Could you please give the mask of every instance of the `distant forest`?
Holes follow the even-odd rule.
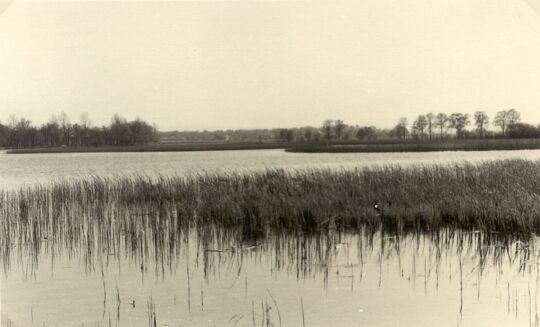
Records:
[[[114,115],[109,126],[96,127],[91,125],[91,121],[87,113],[83,113],[80,118],[80,122],[72,124],[66,114],[62,112],[58,115],[53,115],[48,122],[38,127],[32,126],[31,121],[25,118],[18,118],[12,114],[7,125],[0,124],[0,146],[10,148],[47,147],[57,147],[62,146],[75,147],[102,146],[106,145],[119,146],[142,145],[157,141],[157,133],[156,129],[146,122],[140,119],[129,121],[117,115]]]
[[[235,142],[281,142],[288,143],[319,142],[370,141],[395,139],[404,140],[427,140],[457,138],[540,138],[540,125],[536,126],[521,122],[521,114],[514,109],[499,111],[492,120],[484,111],[478,111],[471,115],[463,113],[444,114],[444,113],[419,115],[411,124],[406,118],[400,118],[392,129],[382,129],[372,126],[350,125],[341,120],[325,120],[320,127],[311,127],[260,129],[201,131],[181,131],[159,132],[156,127],[140,119],[129,121],[117,115],[113,115],[110,126],[94,127],[87,113],[82,114],[78,123],[71,123],[65,112],[54,116],[46,123],[38,127],[32,125],[30,120],[11,116],[7,124],[0,124],[0,146],[7,148],[52,147],[64,146],[69,147],[121,146],[140,145],[159,142],[168,143],[193,143],[197,142],[212,143]]]

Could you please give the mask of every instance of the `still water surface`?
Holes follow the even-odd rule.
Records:
[[[84,249],[59,249],[44,243],[42,252],[36,257],[27,256],[23,245],[13,251],[9,265],[5,261],[2,279],[2,320],[22,326],[155,326],[177,326],[345,326],[530,326],[538,323],[538,297],[539,293],[538,240],[534,238],[522,240],[478,233],[454,233],[443,231],[435,234],[411,234],[398,237],[390,234],[363,232],[348,234],[334,233],[315,237],[275,235],[257,244],[238,244],[222,236],[211,241],[200,239],[196,233],[188,233],[175,253],[149,248],[146,256],[133,255],[128,248],[105,249],[95,252]]]
[[[401,153],[327,153],[315,154],[289,153],[282,150],[246,150],[242,151],[173,152],[121,153],[38,154],[10,155],[0,152],[0,188],[12,188],[39,183],[47,183],[64,178],[83,178],[90,175],[115,176],[126,174],[166,175],[177,174],[183,175],[200,173],[239,172],[248,172],[271,168],[294,169],[317,168],[348,169],[361,166],[396,164],[405,166],[416,165],[475,162],[503,159],[540,159],[540,150],[505,151]]]
[[[11,238],[1,240],[0,302],[2,326],[370,326],[536,326],[540,322],[538,314],[540,289],[539,240],[533,236],[496,235],[473,232],[445,231],[399,235],[365,230],[347,233],[324,231],[318,235],[270,235],[260,241],[242,241],[234,233],[207,226],[187,230],[166,224],[162,233],[152,233],[151,216],[131,217],[134,233],[129,233],[120,225],[114,229],[103,228],[96,217],[80,217],[80,226],[64,225],[61,233],[51,238],[49,231],[37,225],[4,226]],[[189,174],[209,172],[248,172],[271,168],[297,169],[310,168],[347,169],[369,165],[396,164],[404,165],[472,162],[515,158],[540,160],[540,151],[459,152],[363,154],[294,154],[276,150],[218,152],[0,155],[0,180],[4,189],[53,181],[63,178],[83,178],[89,175],[117,176],[124,174]]]

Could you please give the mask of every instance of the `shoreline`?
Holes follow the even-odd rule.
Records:
[[[39,148],[9,149],[4,149],[5,154],[29,154],[52,153],[98,153],[131,152],[178,152],[223,151],[248,150],[257,150],[284,149],[287,147],[280,143],[233,143],[229,144],[223,143],[218,144],[164,144],[133,146],[111,146],[89,147],[61,147]]]
[[[168,144],[164,143],[134,146],[110,146],[88,147],[60,147],[38,148],[6,149],[0,150],[1,153],[10,154],[70,153],[103,153],[126,152],[187,152],[220,151],[257,150],[282,149],[291,153],[359,153],[426,152],[475,151],[485,151],[536,150],[540,149],[540,139],[453,139],[447,140],[420,141],[416,140],[386,140],[357,142],[359,141],[350,141],[310,143],[285,143],[281,142],[261,143],[248,142],[238,143],[176,143]]]
[[[470,140],[443,140],[408,142],[382,143],[357,144],[345,145],[322,144],[314,145],[303,145],[286,149],[287,152],[296,153],[380,153],[403,152],[440,152],[463,151],[498,151],[521,150],[536,150],[540,149],[540,139],[472,139]]]

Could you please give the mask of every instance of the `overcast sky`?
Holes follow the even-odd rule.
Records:
[[[350,124],[392,127],[402,115],[414,119],[420,112],[469,112],[484,110],[493,115],[497,110],[515,108],[521,112],[523,120],[540,124],[540,17],[533,9],[540,1],[529,4],[522,0],[369,0],[309,2],[295,1],[167,1],[32,1],[16,0],[9,6],[5,1],[0,7],[0,120],[6,122],[11,113],[28,118],[38,125],[47,121],[52,113],[63,111],[76,123],[82,111],[88,112],[95,125],[108,124],[112,115],[117,112],[129,119],[139,116],[158,125],[161,130],[284,127],[318,125],[327,118],[339,118]]]

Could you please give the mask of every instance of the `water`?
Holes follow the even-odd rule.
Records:
[[[267,320],[274,326],[303,326],[327,326],[528,326],[537,322],[539,285],[538,242],[535,238],[520,239],[476,233],[453,233],[446,231],[430,234],[412,234],[400,236],[375,232],[361,231],[357,233],[313,236],[274,235],[256,244],[239,244],[223,234],[210,240],[193,232],[186,233],[169,261],[170,252],[150,247],[145,258],[127,248],[105,249],[95,252],[86,248],[56,249],[46,239],[41,252],[32,260],[25,254],[24,245],[13,252],[11,262],[2,275],[2,312],[4,323],[9,320],[20,326],[109,326],[153,326],[154,317],[158,326],[238,326],[267,325]]]
[[[127,207],[117,211],[114,203],[108,203],[102,208],[107,217],[88,217],[89,213],[79,212],[81,219],[65,219],[60,209],[47,224],[15,217],[7,223],[0,221],[3,232],[0,241],[0,306],[2,326],[362,326],[536,326],[540,322],[538,315],[540,286],[539,241],[535,236],[518,236],[447,230],[396,235],[389,231],[365,230],[342,232],[327,229],[316,235],[269,233],[264,239],[244,240],[239,230],[227,230],[209,226],[177,226],[174,212],[138,214],[136,208]],[[209,172],[248,172],[271,168],[297,169],[322,167],[340,169],[393,163],[402,165],[462,163],[515,158],[540,159],[540,151],[349,154],[297,154],[274,150],[248,151],[161,153],[111,153],[0,155],[0,188],[9,189],[26,185],[46,184],[62,178],[83,178],[89,175],[118,176],[126,174],[191,174]],[[160,220],[164,223],[156,227],[152,219]],[[43,209],[44,216],[53,209]]]
[[[341,154],[337,153],[325,154],[288,153],[283,150],[247,150],[241,151],[177,152],[129,153],[89,153],[67,154],[40,154],[8,155],[0,152],[0,188],[15,188],[26,185],[44,184],[63,178],[83,178],[89,175],[112,176],[127,174],[144,174],[148,175],[163,174],[182,174],[228,172],[232,171],[243,172],[262,170],[269,168],[298,169],[309,168],[322,168],[345,169],[374,165],[397,164],[404,165],[458,163],[520,158],[533,160],[540,159],[540,150],[459,152],[397,153],[359,153]]]

